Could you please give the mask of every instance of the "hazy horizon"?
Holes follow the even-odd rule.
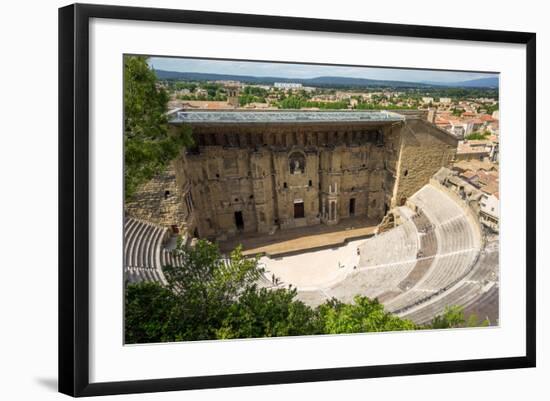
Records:
[[[292,63],[278,63],[247,61],[213,60],[205,59],[193,59],[170,57],[152,57],[147,61],[154,69],[170,71],[251,76],[260,77],[278,77],[288,79],[307,79],[326,76],[368,79],[413,82],[431,82],[452,83],[487,78],[498,78],[498,74],[492,73],[427,70],[420,70],[403,68],[361,67],[326,65],[315,65]]]

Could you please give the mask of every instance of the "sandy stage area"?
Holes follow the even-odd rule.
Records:
[[[291,284],[301,290],[316,289],[324,288],[343,279],[349,273],[353,271],[354,267],[358,265],[359,257],[357,254],[357,246],[366,240],[364,238],[359,240],[351,241],[345,245],[335,248],[325,249],[303,253],[301,254],[272,259],[266,256],[260,257],[260,263],[266,270],[266,277],[271,280],[272,275],[278,278],[283,285]]]

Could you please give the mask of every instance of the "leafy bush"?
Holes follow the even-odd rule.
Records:
[[[332,299],[313,309],[296,298],[297,292],[293,287],[274,289],[258,288],[256,283],[263,271],[258,265],[257,260],[243,257],[240,247],[231,252],[228,262],[224,261],[216,245],[200,239],[194,248],[187,248],[180,244],[175,251],[182,260],[181,266],[166,266],[164,270],[168,283],[166,287],[153,283],[128,284],[126,289],[125,336],[127,343],[135,343],[245,338],[374,332],[488,325],[487,321],[479,323],[474,315],[465,321],[463,310],[457,307],[448,308],[442,316],[436,317],[430,325],[418,326],[412,322],[385,311],[383,306],[378,300],[360,296],[355,297],[354,303],[348,304]]]
[[[488,138],[491,134],[491,133],[487,131],[481,132],[475,131],[477,132],[473,132],[465,137],[465,139],[470,140],[483,140]]]
[[[140,56],[124,56],[124,117],[125,199],[130,198],[140,184],[145,182],[162,171],[165,166],[176,157],[182,147],[192,145],[191,130],[186,127],[169,133],[167,122],[166,111],[168,96],[166,92],[158,83],[155,73],[149,68],[146,57]]]

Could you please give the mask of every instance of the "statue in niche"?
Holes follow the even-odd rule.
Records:
[[[289,157],[289,161],[290,173],[294,175],[301,174],[305,173],[305,158],[303,154],[299,152],[293,152]]]
[[[294,160],[294,172],[295,174],[299,174],[301,173],[301,169],[299,163],[299,161],[298,160]]]

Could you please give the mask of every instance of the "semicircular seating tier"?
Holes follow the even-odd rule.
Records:
[[[297,298],[311,306],[316,306],[332,298],[351,303],[356,295],[378,298],[387,310],[420,324],[428,323],[437,315],[443,313],[446,306],[458,305],[482,315],[487,311],[498,311],[498,246],[491,247],[485,246],[479,224],[474,214],[462,200],[442,187],[429,184],[422,188],[408,200],[407,205],[398,208],[402,224],[360,243],[357,267],[348,273],[339,281],[322,288],[298,290]],[[163,248],[163,243],[168,235],[166,228],[144,221],[131,218],[125,222],[125,275],[128,282],[155,281],[167,284],[161,266],[182,264],[181,256]],[[258,283],[260,287],[275,288],[281,286],[273,278],[263,277]]]
[[[163,284],[167,284],[166,278],[163,272],[163,267],[170,266],[184,266],[184,256],[164,247],[164,245],[169,235],[168,229],[156,224],[133,218],[128,218],[125,223],[124,230],[124,236],[125,240],[124,249],[124,270],[126,280],[130,283],[134,283],[143,281],[156,282]],[[262,276],[258,284],[263,287],[273,287],[273,283],[266,278]],[[231,268],[231,262],[226,257],[223,261],[224,266],[229,269]]]
[[[133,283],[143,281],[154,281],[164,283],[166,282],[162,269],[164,255],[166,252],[163,248],[163,242],[168,234],[168,230],[164,227],[144,221],[132,218],[128,218],[125,222],[124,227],[124,267],[125,277],[128,282]]]
[[[341,281],[329,287],[312,291],[300,291],[298,297],[309,305],[317,305],[333,297],[345,302],[351,302],[356,295],[378,298],[387,310],[412,320],[418,324],[428,323],[435,316],[444,312],[446,305],[458,305],[471,310],[477,302],[493,302],[498,289],[495,273],[498,269],[498,250],[485,251],[480,226],[472,211],[461,199],[439,186],[428,184],[422,188],[409,199],[407,206],[399,207],[399,213],[404,223],[367,240],[360,245],[360,258],[358,267]]]

